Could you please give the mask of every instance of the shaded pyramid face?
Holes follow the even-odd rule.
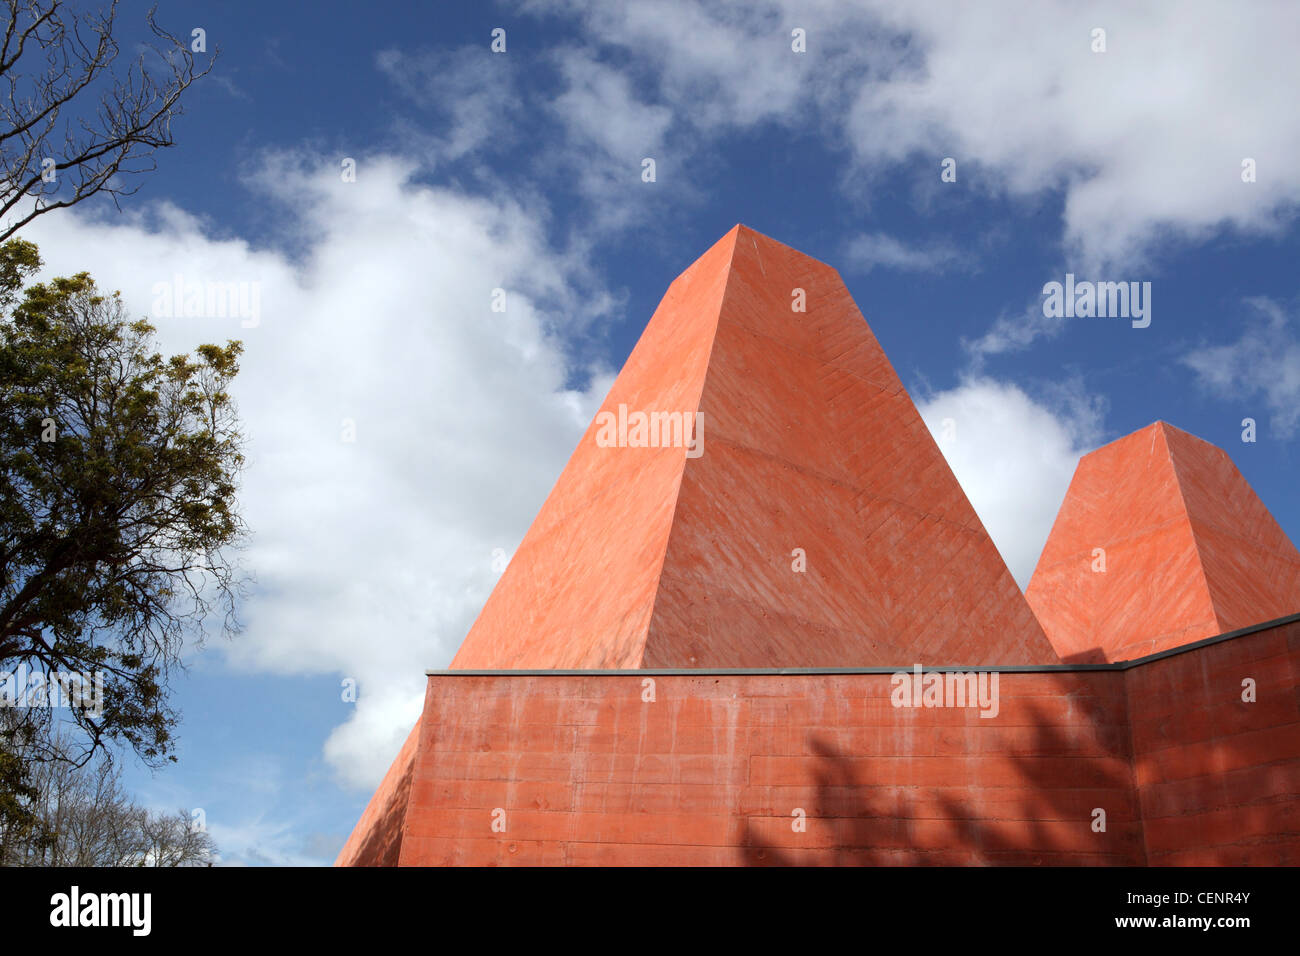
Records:
[[[1055,653],[835,269],[739,225],[675,280],[452,663],[454,668],[827,667],[1056,663]],[[695,449],[662,438],[658,448],[609,445],[610,421],[639,414],[691,415]]]
[[[1025,595],[1060,656],[1069,662],[1129,660],[1300,611],[1300,554],[1222,449],[1165,423],[1158,422],[1082,457]]]

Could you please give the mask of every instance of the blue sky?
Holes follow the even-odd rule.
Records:
[[[493,585],[492,551],[512,552],[670,281],[738,221],[836,266],[931,427],[952,417],[957,437],[941,446],[1019,582],[1026,584],[1079,454],[1161,418],[1225,448],[1293,540],[1300,540],[1300,347],[1297,204],[1299,10],[1290,5],[1094,4],[758,3],[663,3],[397,4],[161,3],[158,20],[179,34],[201,26],[221,55],[214,73],[193,87],[172,148],[122,211],[88,205],[37,220],[24,234],[40,244],[50,274],[88,270],[145,315],[172,276],[257,286],[257,324],[216,316],[154,319],[167,348],[241,337],[248,351],[236,394],[251,437],[244,500],[253,536],[242,560],[255,577],[236,642],[210,641],[173,685],[183,715],[178,765],[158,775],[131,766],[128,784],[156,807],[202,807],[227,863],[329,863],[419,711],[424,669],[446,666]],[[1045,319],[1041,287],[1070,273],[1087,280],[1151,282],[1152,325],[1136,330],[1124,319]],[[145,4],[123,4],[124,37],[142,20]],[[490,312],[490,291],[507,289],[507,313]],[[360,682],[356,704],[340,699],[345,677]],[[491,30],[506,29],[506,53],[490,52]],[[1258,421],[1258,441],[1241,442],[1244,417]],[[941,182],[943,158],[956,159],[957,181]],[[643,158],[656,159],[656,182],[641,182]],[[342,159],[356,160],[356,182],[342,182]],[[806,30],[806,53],[791,50],[793,29]],[[1242,182],[1242,159],[1255,159],[1256,181]],[[1106,30],[1106,51],[1093,52],[1093,28]]]

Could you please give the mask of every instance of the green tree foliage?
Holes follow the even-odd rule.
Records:
[[[241,343],[199,346],[194,354],[165,357],[154,350],[154,330],[147,322],[130,320],[118,295],[101,292],[86,272],[21,289],[40,264],[36,247],[21,239],[0,245],[0,579],[0,674],[22,670],[43,675],[54,685],[58,674],[103,675],[103,707],[57,711],[84,731],[83,763],[108,742],[128,744],[148,765],[169,761],[176,715],[168,705],[166,681],[188,635],[201,639],[209,625],[233,633],[241,576],[228,555],[245,533],[234,496],[243,462],[241,433],[228,388],[237,372]],[[6,729],[0,727],[0,824],[20,825],[14,808],[25,804],[23,778],[56,714],[48,707],[11,708]]]

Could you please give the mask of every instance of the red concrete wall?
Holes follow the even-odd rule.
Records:
[[[1149,863],[1187,865],[1300,864],[1300,648],[1300,623],[1293,623],[1142,665],[1123,673],[1128,690],[1136,771]],[[1256,702],[1244,703],[1242,680],[1250,677],[1256,682]]]
[[[337,860],[342,865],[1120,864],[1187,865],[1300,864],[1300,679],[1300,623],[1290,623],[1122,670],[1000,674],[997,718],[979,718],[979,709],[893,708],[889,674],[828,675],[448,674],[430,676],[424,714]],[[1256,679],[1256,702],[1242,701],[1242,679]],[[1106,832],[1092,832],[1094,809],[1106,811]],[[806,831],[792,829],[795,808],[806,810]],[[645,679],[654,679],[655,702],[641,700]],[[504,811],[504,832],[492,830],[496,809]]]
[[[977,708],[897,708],[890,704],[891,675],[442,674],[430,676],[424,715],[339,858],[339,864],[465,865],[526,864],[680,865],[795,864],[1300,864],[1300,704],[1300,623],[1291,623],[1118,671],[1006,673],[999,675],[999,715],[982,719]],[[1240,700],[1244,677],[1256,680],[1256,703]],[[1106,810],[1106,832],[1092,831],[1094,809]],[[791,827],[796,807],[807,814],[803,833]],[[655,681],[655,702],[641,700],[647,677]],[[504,811],[504,831],[493,831],[495,810]]]
[[[890,706],[890,675],[656,676],[656,702],[642,702],[643,676],[431,676],[400,859],[403,865],[488,864],[800,864],[1141,863],[1143,855],[1121,678],[1105,672],[1001,675],[999,716],[982,719],[974,709],[903,709]],[[1107,832],[1095,834],[1090,827],[1095,806],[1108,812]],[[807,813],[806,833],[791,828],[795,807]],[[505,810],[505,832],[492,832],[495,808]]]

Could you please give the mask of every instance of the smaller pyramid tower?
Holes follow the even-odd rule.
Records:
[[[1080,461],[1025,595],[1061,659],[1075,663],[1128,660],[1300,612],[1300,554],[1223,450],[1164,422],[1157,422],[1085,455]]]

